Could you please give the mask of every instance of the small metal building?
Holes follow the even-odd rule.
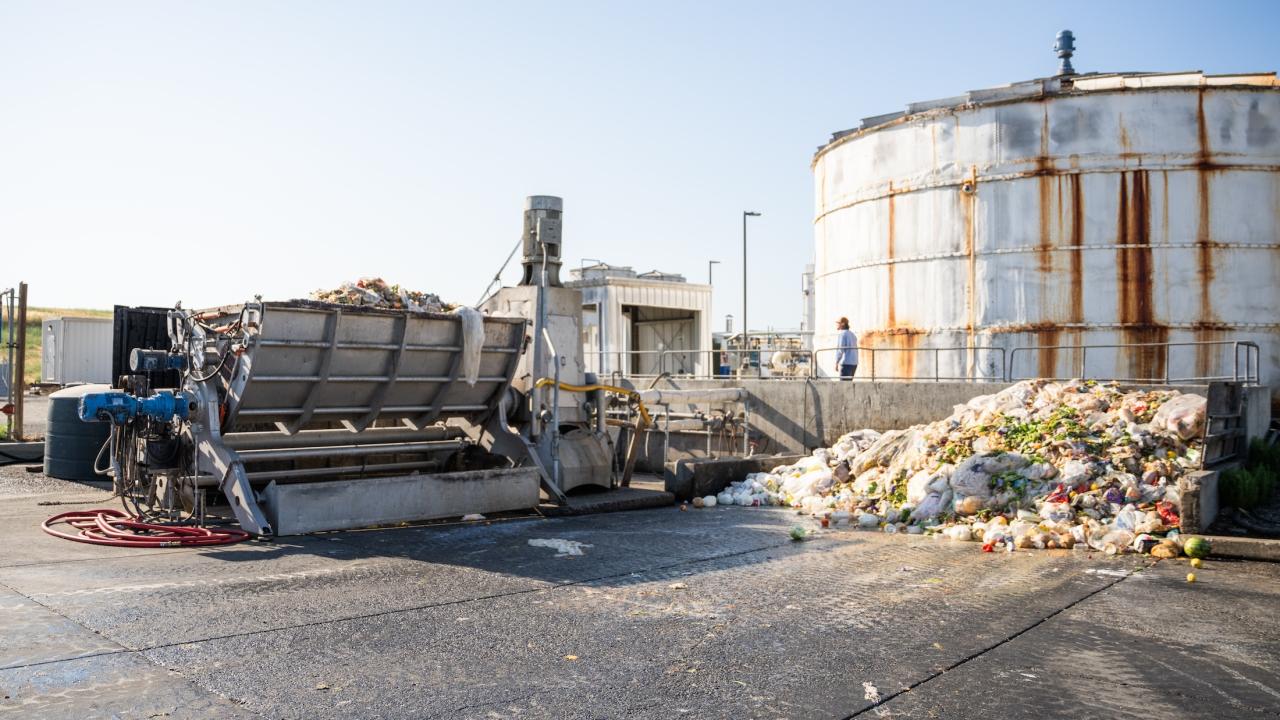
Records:
[[[55,383],[64,385],[81,382],[92,383],[110,383],[112,370],[113,321],[109,318],[61,317],[43,321],[41,357],[41,381],[45,383]]]
[[[603,376],[616,372],[632,375],[655,375],[664,371],[681,374],[709,372],[711,359],[711,314],[712,290],[710,285],[689,283],[680,275],[655,271],[639,274],[629,267],[598,264],[570,270],[571,279],[565,285],[582,291],[583,312],[582,339],[587,370]]]

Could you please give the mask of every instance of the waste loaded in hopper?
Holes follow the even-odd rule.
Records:
[[[311,301],[254,302],[200,311],[176,308],[167,312],[168,348],[132,348],[128,369],[112,392],[87,395],[80,406],[82,420],[111,422],[111,436],[97,462],[133,515],[157,521],[203,520],[205,490],[219,489],[242,528],[257,535],[289,534],[535,507],[542,489],[551,501],[564,502],[566,491],[583,486],[609,487],[614,482],[612,446],[605,431],[605,394],[582,369],[579,292],[561,287],[553,270],[559,266],[559,198],[533,197],[525,210],[525,286],[499,289],[482,311],[466,308],[449,313]],[[592,392],[559,392],[569,384],[591,386]],[[560,382],[551,388],[536,381],[543,377]]]

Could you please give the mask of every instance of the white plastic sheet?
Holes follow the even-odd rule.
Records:
[[[478,380],[485,334],[483,322],[483,315],[476,309],[466,306],[460,306],[452,312],[459,317],[462,325],[462,353],[460,374],[469,386],[474,386]]]

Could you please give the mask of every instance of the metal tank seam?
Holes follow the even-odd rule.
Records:
[[[979,183],[986,182],[1028,179],[1045,176],[1067,176],[1121,174],[1137,170],[1163,172],[1175,171],[1202,172],[1204,168],[1198,165],[1194,155],[1187,155],[1190,164],[1145,164],[1139,167],[1093,168],[1073,168],[1060,170],[1032,171],[979,175],[975,178],[965,177],[958,180],[912,186],[897,186],[890,192],[863,197],[831,208],[814,217],[813,223],[816,224],[831,214],[863,204],[886,199],[891,196],[905,195],[940,189],[960,189],[967,183],[975,180]],[[1233,164],[1221,162],[1221,158],[1216,158],[1212,169],[1223,171],[1275,173],[1280,171],[1280,164]],[[1034,163],[1034,157],[1016,162]],[[1094,155],[1089,158],[1104,159],[1109,156]]]

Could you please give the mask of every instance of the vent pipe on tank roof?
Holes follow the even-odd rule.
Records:
[[[1070,29],[1065,29],[1057,34],[1054,49],[1061,62],[1058,71],[1058,76],[1066,76],[1075,75],[1076,73],[1070,62],[1075,50],[1073,33]]]

